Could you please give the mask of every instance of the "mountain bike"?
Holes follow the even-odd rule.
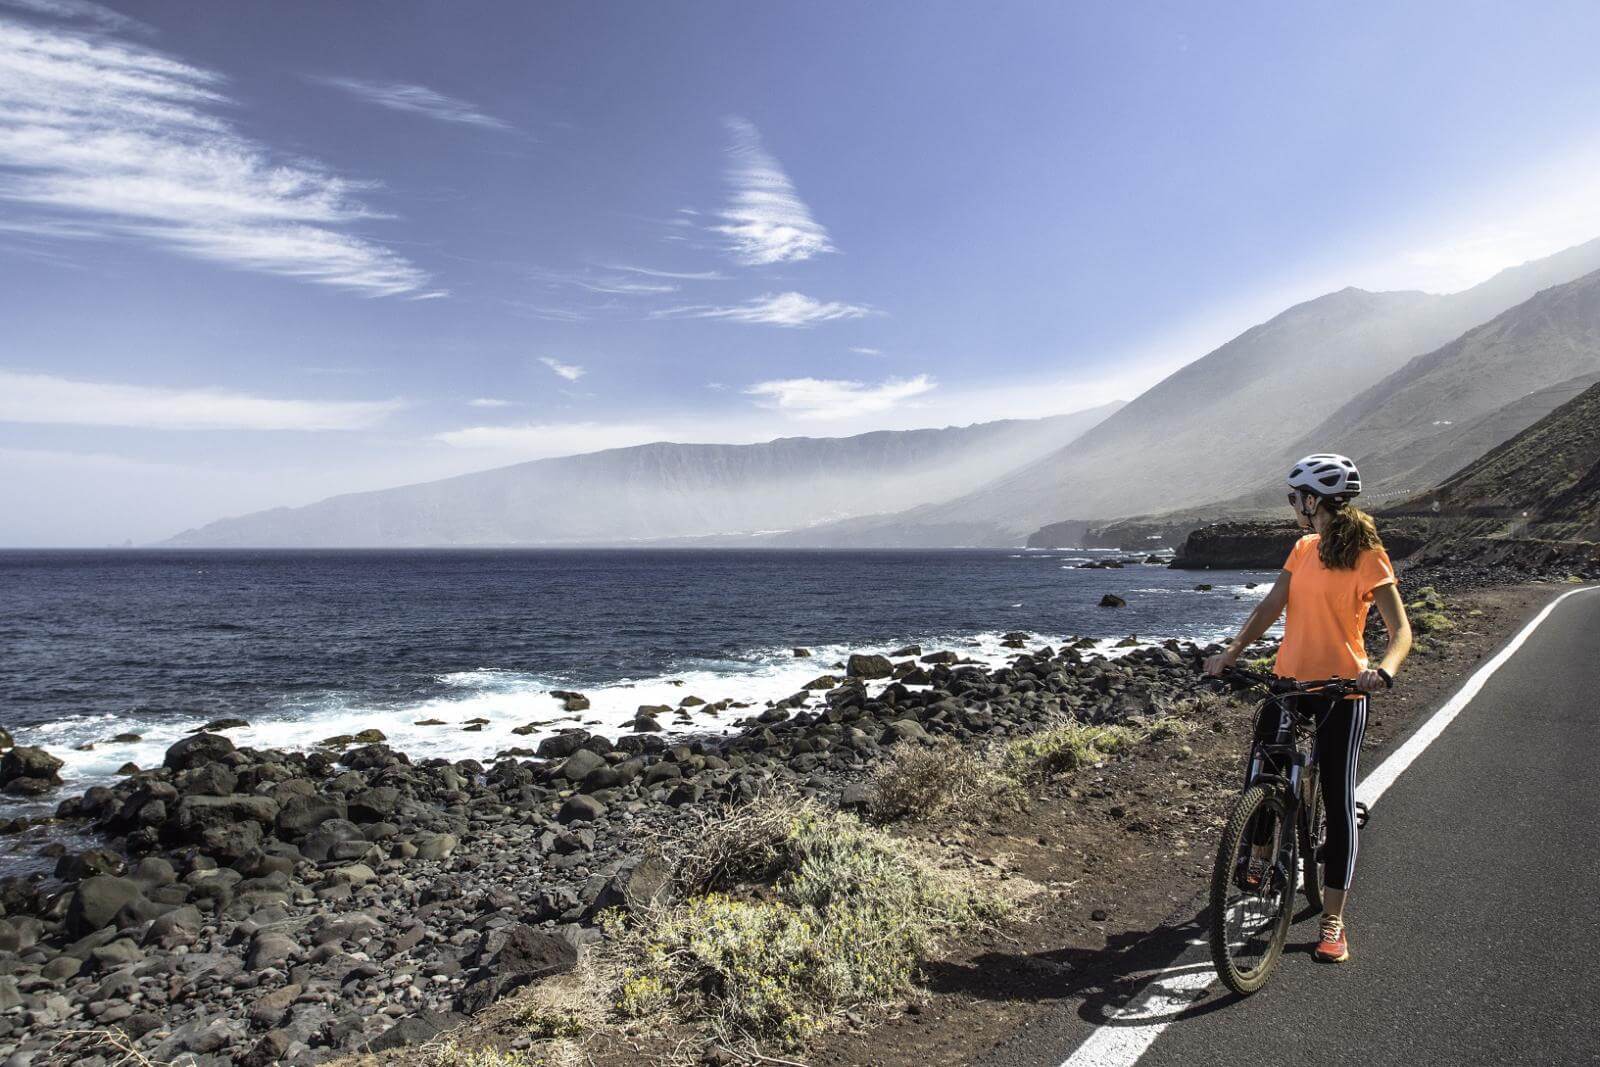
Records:
[[[1266,982],[1287,941],[1297,886],[1303,888],[1313,911],[1321,911],[1324,885],[1322,855],[1326,834],[1326,817],[1311,743],[1318,723],[1292,697],[1307,694],[1338,698],[1361,693],[1352,679],[1299,682],[1267,676],[1234,666],[1221,679],[1245,691],[1260,691],[1264,697],[1256,715],[1276,714],[1279,726],[1271,742],[1253,742],[1248,758],[1247,785],[1236,802],[1223,830],[1211,884],[1211,949],[1218,974],[1229,989],[1244,996],[1259,990]],[[1365,805],[1358,805],[1358,826],[1366,822]]]

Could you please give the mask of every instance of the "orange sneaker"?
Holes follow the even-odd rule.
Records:
[[[1340,963],[1350,960],[1350,953],[1342,917],[1325,915],[1321,921],[1321,930],[1319,942],[1314,953],[1317,959],[1325,962]]]

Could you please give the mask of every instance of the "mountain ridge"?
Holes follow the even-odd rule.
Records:
[[[1064,529],[1079,521],[1104,524],[1120,518],[1161,516],[1191,508],[1213,508],[1236,497],[1256,493],[1303,437],[1291,430],[1295,423],[1323,426],[1356,395],[1368,391],[1412,363],[1537,295],[1600,269],[1600,238],[1541,259],[1512,267],[1467,290],[1442,296],[1413,290],[1378,294],[1351,286],[1299,303],[1176,371],[1070,445],[961,498],[790,536],[788,543],[822,542],[860,546],[916,540],[918,528],[988,526],[982,543],[1014,546],[1049,524]],[[1270,370],[1237,389],[1240,374],[1265,366]],[[1321,443],[1309,452],[1336,446]]]
[[[297,508],[276,508],[221,520],[177,534],[165,544],[200,547],[333,547],[629,544],[789,528],[822,517],[845,517],[886,499],[914,503],[937,493],[962,491],[1067,442],[1121,405],[1114,403],[1045,419],[997,421],[933,429],[876,431],[839,438],[786,437],[750,445],[653,443],[530,461],[423,483],[339,495]]]

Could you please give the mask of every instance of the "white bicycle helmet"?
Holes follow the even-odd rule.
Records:
[[[1343,455],[1328,453],[1319,453],[1306,456],[1297,462],[1289,474],[1287,481],[1290,488],[1302,490],[1319,497],[1346,499],[1359,495],[1361,491],[1360,475],[1353,461]]]

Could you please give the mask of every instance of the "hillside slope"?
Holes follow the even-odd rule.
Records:
[[[1402,495],[1428,488],[1483,450],[1471,451],[1471,446],[1531,415],[1524,427],[1554,408],[1567,385],[1600,373],[1600,270],[1578,279],[1543,291],[1435,351],[1414,360],[1352,400],[1289,450],[1343,449],[1372,471],[1390,495]],[[1462,426],[1473,426],[1472,434],[1463,434]]]
[[[535,461],[428,483],[334,497],[305,507],[276,509],[216,522],[178,535],[168,544],[201,547],[343,547],[618,544],[770,531],[892,507],[908,507],[962,493],[1064,445],[1120,407],[1112,404],[1081,412],[1039,420],[1011,420],[940,429],[874,432],[843,438],[786,438],[755,445],[693,445],[662,443]]]
[[[944,530],[962,531],[968,544],[1017,544],[1042,525],[1076,519],[1107,519],[1211,504],[1256,490],[1298,445],[1306,426],[1340,426],[1333,448],[1341,441],[1366,441],[1370,423],[1350,418],[1362,411],[1350,397],[1373,394],[1424,353],[1436,353],[1475,326],[1549,287],[1600,268],[1600,239],[1548,258],[1505,271],[1470,290],[1445,296],[1414,292],[1376,293],[1350,288],[1297,305],[1169,376],[1073,444],[968,495],[943,503],[788,535],[788,543],[869,545],[922,542]],[[1553,343],[1530,387],[1552,384],[1600,366],[1578,356],[1562,361]],[[1516,398],[1486,387],[1473,401],[1450,408],[1460,420],[1482,415]],[[1376,441],[1383,447],[1402,445],[1404,429]],[[1481,336],[1483,359],[1492,362],[1497,346]]]
[[[1511,439],[1499,445],[1447,479],[1436,488],[1386,510],[1385,515],[1426,517],[1440,523],[1456,520],[1492,520],[1492,532],[1502,536],[1600,542],[1600,385],[1596,383]]]

